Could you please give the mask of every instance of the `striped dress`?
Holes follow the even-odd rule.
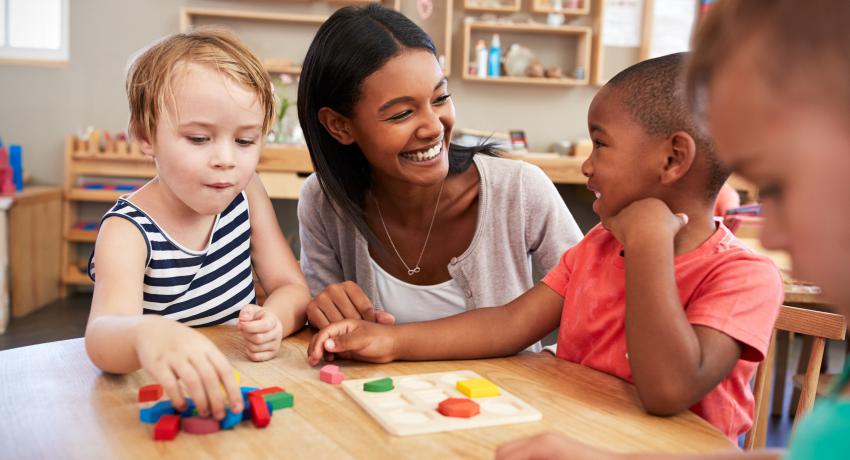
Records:
[[[250,254],[250,227],[248,201],[243,191],[216,218],[210,241],[205,251],[194,251],[184,248],[172,239],[149,215],[122,197],[102,219],[114,217],[127,219],[138,227],[147,243],[148,255],[145,269],[143,292],[143,313],[161,315],[191,326],[207,326],[225,323],[235,323],[242,307],[249,303],[256,304]],[[89,263],[89,276],[95,280],[94,252]]]

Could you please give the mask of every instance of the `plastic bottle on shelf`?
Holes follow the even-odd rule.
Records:
[[[486,78],[488,73],[488,50],[485,41],[482,39],[477,42],[476,47],[476,69],[478,77]]]
[[[494,34],[492,38],[488,61],[488,75],[491,77],[499,77],[501,73],[501,52],[499,34]]]

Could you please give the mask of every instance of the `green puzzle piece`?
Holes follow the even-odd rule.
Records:
[[[292,394],[285,392],[277,392],[264,395],[264,400],[272,405],[273,410],[278,410],[280,409],[293,407],[294,403],[294,398]]]
[[[391,378],[387,377],[382,379],[375,380],[364,383],[363,390],[367,392],[385,392],[393,390],[394,386]]]

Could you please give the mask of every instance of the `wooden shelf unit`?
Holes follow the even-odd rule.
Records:
[[[85,203],[101,203],[107,206],[112,204],[122,195],[131,192],[112,190],[96,190],[84,188],[81,184],[83,178],[97,179],[102,178],[108,182],[118,179],[150,179],[156,174],[153,159],[142,154],[137,145],[124,142],[107,142],[104,150],[100,149],[95,141],[80,140],[75,136],[68,136],[65,141],[63,199],[62,242],[60,257],[62,270],[60,296],[67,296],[71,287],[92,284],[87,275],[79,269],[87,261],[77,260],[77,246],[83,244],[92,244],[96,239],[97,231],[76,228],[81,205]]]
[[[571,2],[568,0],[564,0],[562,4],[562,8],[559,12],[565,15],[587,15],[590,11],[590,0],[577,0],[578,7],[567,7]],[[546,14],[557,12],[554,8],[551,0],[532,0],[531,12]]]
[[[468,81],[492,83],[515,84],[558,87],[589,85],[590,56],[592,31],[591,27],[566,25],[558,26],[551,26],[538,24],[500,23],[473,21],[465,21],[463,37],[463,70],[462,79]],[[469,72],[470,53],[472,49],[472,32],[483,32],[521,34],[538,34],[568,37],[576,40],[576,68],[582,67],[585,71],[582,80],[568,77],[557,78],[504,76],[496,77],[479,77]],[[565,73],[571,69],[564,69]]]
[[[499,6],[488,6],[480,3],[481,0],[464,0],[464,10],[470,12],[493,13],[499,14],[500,13],[513,13],[520,12],[522,0],[511,0],[512,3],[508,4],[503,0],[501,1]]]
[[[78,260],[76,256],[77,245],[90,244],[96,242],[97,230],[86,230],[76,227],[81,205],[85,203],[101,203],[108,206],[115,202],[120,196],[132,192],[111,190],[91,190],[80,186],[81,178],[128,179],[149,179],[155,176],[154,161],[139,151],[137,146],[124,143],[110,143],[106,151],[100,151],[74,136],[67,136],[65,146],[65,172],[63,200],[62,241],[60,256],[62,270],[60,295],[67,296],[70,287],[92,284],[86,273],[79,270],[88,260]],[[305,145],[281,145],[269,144],[264,147],[257,169],[271,199],[297,199],[302,184],[313,170],[308,151]]]

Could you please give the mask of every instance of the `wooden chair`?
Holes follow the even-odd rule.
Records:
[[[800,421],[814,405],[826,339],[841,340],[845,339],[846,325],[845,319],[842,315],[787,306],[782,305],[774,329],[767,355],[758,367],[754,385],[755,406],[753,426],[746,436],[744,447],[748,449],[764,447],[766,443],[767,420],[770,412],[770,388],[769,383],[775,360],[775,337],[777,331],[784,331],[811,336],[813,340],[807,368],[794,424]]]

